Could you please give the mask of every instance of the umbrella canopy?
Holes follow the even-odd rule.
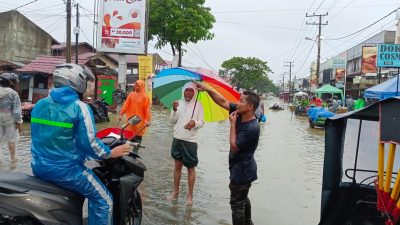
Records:
[[[217,91],[229,101],[232,102],[239,102],[240,94],[224,81],[216,74],[200,74],[203,70],[191,68],[174,68],[163,70],[154,78],[154,94],[159,99],[162,104],[172,110],[172,103],[176,100],[182,99],[183,88],[186,83],[191,82],[201,82]],[[198,102],[203,105],[204,113],[204,120],[208,122],[214,122],[228,119],[228,111],[217,105],[206,92],[199,92],[197,98]]]
[[[328,84],[320,88],[315,91],[315,93],[319,96],[317,97],[321,97],[322,94],[327,93],[336,94],[340,94],[342,100],[343,98],[343,94],[342,90],[339,89]]]
[[[365,90],[364,94],[364,98],[368,98],[381,99],[379,100],[385,99],[390,97],[399,96],[400,91],[400,87],[399,76],[396,76],[396,77],[386,81],[382,83],[372,87]]]
[[[296,96],[305,96],[309,95],[305,92],[304,92],[301,91],[294,94]]]

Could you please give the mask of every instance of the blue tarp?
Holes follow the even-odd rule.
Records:
[[[399,76],[396,76],[396,77],[386,81],[382,83],[365,90],[364,94],[364,98],[368,98],[381,99],[379,100],[385,99],[390,97],[399,96],[400,94],[400,87]]]
[[[316,122],[318,118],[319,117],[328,118],[334,116],[335,116],[335,114],[331,112],[324,108],[320,107],[311,107],[308,111],[307,113],[310,119],[314,122]]]

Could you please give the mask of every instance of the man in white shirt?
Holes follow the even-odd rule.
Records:
[[[175,159],[174,178],[174,189],[172,193],[168,198],[170,200],[176,199],[179,195],[179,189],[182,167],[184,166],[188,168],[188,181],[189,189],[186,201],[187,205],[193,205],[193,191],[195,180],[195,168],[198,164],[197,151],[197,142],[198,130],[204,126],[204,114],[202,105],[197,99],[197,92],[196,85],[190,82],[183,87],[183,94],[184,100],[175,101],[173,104],[173,109],[170,116],[171,123],[174,124],[174,136],[171,149],[171,156]]]

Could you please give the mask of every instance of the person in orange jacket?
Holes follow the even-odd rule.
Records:
[[[122,117],[125,113],[126,120],[131,117],[135,115],[139,116],[142,120],[137,126],[129,125],[126,129],[133,132],[137,135],[130,141],[134,142],[141,143],[143,135],[146,133],[146,127],[150,125],[151,116],[150,109],[150,105],[151,101],[149,97],[145,91],[145,83],[141,80],[137,80],[134,85],[135,90],[129,94],[121,110],[119,118],[120,121]],[[134,147],[134,152],[137,153],[139,148],[140,147]]]

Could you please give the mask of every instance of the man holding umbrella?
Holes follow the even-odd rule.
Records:
[[[183,94],[184,100],[175,101],[173,104],[173,109],[170,116],[171,123],[174,124],[174,136],[171,149],[171,156],[175,159],[174,178],[174,189],[172,193],[168,198],[170,200],[176,199],[179,194],[179,190],[182,166],[188,167],[188,183],[189,189],[186,201],[186,205],[193,205],[193,192],[195,180],[195,168],[198,164],[197,151],[197,138],[198,130],[204,126],[204,114],[202,104],[197,101],[197,94],[196,85],[190,81],[183,88]]]
[[[251,214],[251,207],[248,195],[251,183],[257,179],[257,165],[254,156],[255,150],[257,149],[260,132],[260,128],[255,113],[261,99],[254,92],[246,91],[240,96],[240,100],[238,104],[231,103],[218,92],[207,86],[199,83],[196,88],[200,91],[206,91],[216,104],[229,111],[230,129],[230,148],[229,159],[230,181],[229,187],[231,192],[230,201],[233,225],[252,225]]]

